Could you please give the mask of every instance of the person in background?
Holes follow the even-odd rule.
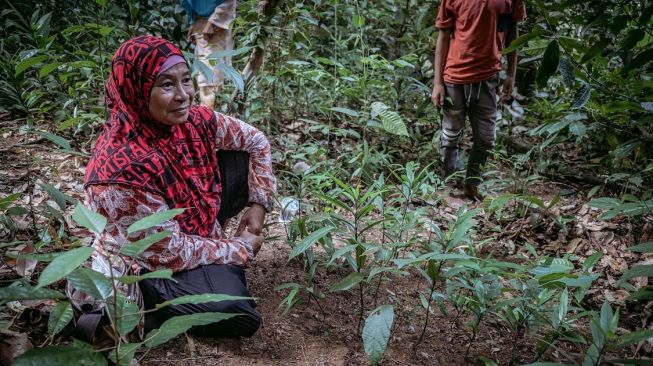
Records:
[[[110,114],[92,152],[85,174],[85,205],[107,218],[105,230],[94,238],[91,268],[106,274],[139,274],[168,269],[173,272],[172,279],[147,278],[125,292],[125,296],[149,310],[161,303],[185,295],[215,293],[250,297],[243,268],[253,261],[263,242],[262,231],[265,215],[273,209],[277,178],[273,175],[270,145],[264,134],[249,124],[202,106],[193,105],[194,88],[188,64],[180,50],[166,40],[151,36],[140,36],[124,42],[115,53],[106,87],[107,104]],[[145,314],[144,330],[155,329],[172,316],[211,312],[239,314],[223,321],[190,329],[195,334],[216,337],[249,337],[258,330],[261,320],[253,299],[170,306]],[[131,261],[120,254],[125,245],[165,231],[170,233],[138,255],[132,268],[125,264]],[[140,219],[170,209],[185,209],[179,215],[149,229],[130,233],[127,228]],[[99,320],[103,316],[95,304],[76,324],[86,330],[85,339],[92,340]],[[226,220],[242,211],[246,206],[250,206],[244,213],[234,236],[228,238],[223,231]],[[84,310],[84,294],[70,289],[77,309]]]
[[[482,174],[482,166],[486,163],[490,150],[494,147],[496,136],[497,91],[501,66],[501,53],[503,48],[518,36],[517,23],[527,17],[523,0],[442,0],[436,20],[436,26],[439,30],[435,52],[434,83],[431,98],[435,105],[443,109],[444,113],[441,136],[441,153],[443,161],[443,175],[445,179],[454,174],[457,170],[459,144],[464,128],[465,118],[469,117],[473,138],[473,144],[469,155],[464,183],[455,180],[455,187],[463,189],[463,194],[473,200],[481,201],[483,197],[478,190]],[[507,57],[507,75],[504,81],[499,105],[511,97],[514,86],[517,62],[517,52],[512,52]]]
[[[197,80],[200,93],[200,103],[205,106],[214,109],[216,96],[221,91],[224,84],[224,76],[222,71],[217,67],[217,63],[231,65],[231,56],[220,57],[214,61],[212,66],[207,56],[218,51],[232,51],[234,46],[230,26],[236,15],[237,0],[180,0],[188,16],[190,24],[188,35],[189,41],[195,42],[195,54],[206,66],[212,70],[212,79],[208,79],[201,71],[198,75]]]

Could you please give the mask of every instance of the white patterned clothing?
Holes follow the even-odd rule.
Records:
[[[250,244],[238,238],[225,238],[222,228],[216,219],[208,236],[192,235],[182,232],[178,223],[172,219],[148,229],[129,234],[126,229],[135,222],[143,218],[172,208],[161,195],[129,186],[117,184],[93,184],[86,188],[86,202],[89,208],[107,218],[107,224],[103,233],[96,237],[93,244],[98,255],[117,254],[124,245],[165,230],[171,232],[168,237],[154,244],[138,256],[136,262],[139,267],[152,271],[163,269],[170,269],[174,272],[191,269],[208,264],[231,264],[244,266],[254,257]],[[254,127],[239,120],[216,112],[217,123],[216,144],[218,149],[249,152],[250,162],[248,178],[249,194],[249,202],[261,204],[268,212],[272,210],[274,203],[273,194],[276,190],[276,179],[272,170],[270,146],[264,134]]]
[[[191,32],[195,41],[195,54],[212,72],[213,80],[209,80],[201,71],[198,75],[197,80],[199,87],[215,87],[219,89],[224,85],[224,74],[217,64],[220,63],[231,66],[231,56],[221,57],[210,61],[207,57],[211,54],[218,51],[228,51],[233,50],[234,45],[230,25],[236,16],[236,10],[237,4],[236,0],[226,0],[219,5],[208,19],[196,15],[196,21],[191,26]],[[208,21],[216,27],[207,39],[203,38],[202,32]]]

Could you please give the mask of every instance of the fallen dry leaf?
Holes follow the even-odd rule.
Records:
[[[32,259],[16,259],[16,265],[15,269],[18,274],[26,278],[30,278],[37,264],[37,261]],[[34,253],[36,250],[34,244],[28,243],[19,253],[24,254]]]
[[[0,334],[2,336],[0,342],[0,362],[4,365],[11,365],[13,360],[24,353],[32,349],[33,345],[25,333],[19,333],[11,331],[1,331]]]

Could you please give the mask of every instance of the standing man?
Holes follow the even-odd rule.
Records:
[[[181,0],[182,4],[188,15],[191,26],[188,33],[190,40],[195,42],[195,55],[208,67],[213,71],[212,80],[207,79],[203,72],[198,74],[197,83],[200,90],[200,103],[214,110],[215,100],[215,95],[220,92],[224,84],[224,74],[215,64],[211,65],[207,57],[213,52],[233,50],[233,42],[230,25],[236,16],[237,0]],[[213,61],[225,64],[231,65],[231,56],[226,56]]]
[[[501,51],[505,45],[518,37],[517,23],[527,17],[523,0],[442,0],[436,22],[436,26],[439,30],[435,54],[434,84],[431,98],[435,106],[443,108],[444,113],[441,138],[441,153],[444,164],[443,174],[445,179],[457,171],[458,147],[464,127],[465,117],[469,116],[473,137],[473,144],[469,155],[463,193],[470,199],[480,201],[484,198],[477,189],[481,181],[482,167],[495,143],[495,130],[497,106],[496,96],[499,79],[498,73],[501,69]],[[508,64],[507,77],[504,82],[499,104],[511,97],[514,85],[517,60],[517,52],[512,52],[507,57]],[[445,103],[445,97],[450,98],[451,103]],[[455,185],[460,188],[460,182]]]

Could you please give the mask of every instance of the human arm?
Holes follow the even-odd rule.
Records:
[[[512,96],[515,80],[518,59],[517,52],[516,50],[507,55],[507,77],[503,84],[501,96],[499,101],[500,105],[509,100]],[[510,46],[511,42],[517,39],[519,35],[517,25],[526,18],[526,9],[523,0],[518,0],[513,3],[512,14],[512,20],[509,25],[505,37],[505,42],[506,46]]]
[[[433,88],[431,98],[433,103],[438,107],[442,107],[444,104],[445,96],[445,92],[443,75],[450,44],[451,34],[451,28],[442,28],[444,29],[439,29],[435,52],[434,69],[434,77]]]
[[[272,168],[270,144],[264,134],[254,127],[240,120],[216,112],[217,125],[216,144],[218,149],[227,150],[248,151],[250,159],[248,178],[250,208],[244,213],[235,235],[240,235],[245,228],[253,234],[259,235],[263,227],[266,213],[271,211],[274,205],[273,195],[276,190],[276,180]]]
[[[502,92],[499,100],[500,105],[509,100],[512,96],[515,81],[517,62],[517,51],[515,50],[507,55],[507,76],[503,83]],[[505,40],[505,44],[509,46],[511,42],[518,38],[518,34],[517,23],[513,21],[508,28]]]
[[[178,222],[174,219],[168,220],[149,229],[129,234],[126,229],[135,222],[152,214],[170,209],[162,196],[131,187],[116,185],[91,185],[86,190],[87,204],[91,209],[107,218],[107,223],[103,232],[95,238],[94,246],[107,253],[116,254],[129,242],[134,242],[150,235],[167,230],[170,235],[149,247],[136,258],[136,263],[141,267],[151,271],[162,269],[170,269],[175,272],[194,268],[201,265],[212,264],[230,264],[244,266],[253,258],[253,246],[257,244],[255,238],[246,236],[229,239],[223,238],[221,229],[216,222],[211,238],[188,234],[181,232]]]
[[[261,205],[268,213],[274,208],[274,200],[273,195],[276,190],[276,178],[273,171],[270,145],[265,135],[258,129],[238,119],[216,112],[215,113],[217,121],[216,142],[217,150],[245,151],[249,153],[249,171],[248,175],[249,195],[249,200],[252,204],[256,203]]]

